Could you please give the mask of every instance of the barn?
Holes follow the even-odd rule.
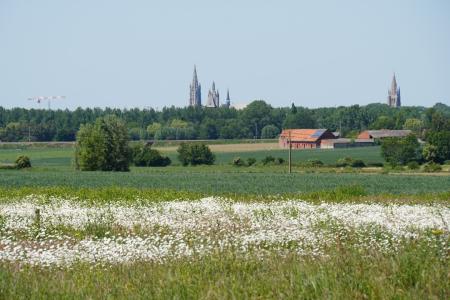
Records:
[[[360,139],[381,139],[389,137],[404,137],[408,136],[411,132],[411,130],[386,130],[382,129],[384,130],[367,130],[360,133],[357,138]]]
[[[279,139],[279,144],[280,148],[289,148],[289,137],[292,145],[292,149],[309,149],[320,148],[321,142],[323,140],[332,139],[336,138],[330,130],[324,129],[286,129],[281,132]]]
[[[375,144],[373,139],[356,139],[342,138],[338,138],[336,139],[325,139],[321,141],[321,148],[324,149],[349,148],[354,147],[361,147],[374,146]]]

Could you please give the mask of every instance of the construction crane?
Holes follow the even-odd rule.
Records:
[[[64,99],[67,97],[65,96],[38,96],[34,97],[31,97],[27,100],[34,101],[40,104],[43,101],[47,100],[48,102],[48,108],[50,111],[51,107],[51,101],[53,100]]]

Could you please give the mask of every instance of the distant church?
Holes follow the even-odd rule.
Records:
[[[192,106],[201,106],[201,86],[199,82],[198,81],[197,75],[196,66],[194,66],[194,71],[192,84],[190,86],[190,98],[189,105]]]
[[[192,83],[190,86],[190,93],[189,106],[202,107],[201,94],[201,86],[198,80],[196,66],[194,66],[194,71]],[[216,108],[220,106],[220,95],[218,90],[216,90],[215,83],[213,80],[212,87],[208,93],[208,97],[206,107],[211,107]],[[229,89],[227,92],[227,96],[225,104],[222,106],[230,107],[231,102],[229,94]]]
[[[215,81],[214,83],[213,81],[211,90],[209,90],[208,95],[207,107],[219,107],[220,105],[220,98],[219,91],[215,89]]]
[[[400,107],[401,105],[401,99],[400,90],[399,86],[397,89],[397,84],[395,74],[394,72],[393,80],[392,81],[391,88],[388,92],[388,100],[387,104],[391,107]]]

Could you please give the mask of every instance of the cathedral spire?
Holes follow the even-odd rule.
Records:
[[[216,107],[216,108],[220,106],[220,97],[219,92],[217,89],[216,91],[215,82],[213,81],[211,89],[209,90],[207,104],[206,106],[209,107]]]
[[[196,85],[198,83],[198,79],[197,74],[196,65],[194,65],[193,79],[192,83],[193,81],[193,85]]]
[[[392,107],[399,107],[401,106],[401,102],[400,89],[397,85],[397,82],[395,72],[394,72],[390,90],[388,92],[388,105]]]
[[[391,86],[391,93],[393,93],[397,91],[397,85],[395,72],[394,72],[392,81]]]
[[[227,89],[227,93],[225,105],[226,107],[230,107],[231,102],[229,93],[229,89]]]
[[[201,106],[201,86],[198,81],[196,66],[197,65],[194,65],[194,69],[192,83],[190,86],[190,96],[189,105],[192,106]]]

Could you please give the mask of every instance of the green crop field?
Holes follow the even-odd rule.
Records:
[[[379,147],[366,147],[362,148],[332,149],[316,149],[292,150],[292,159],[294,164],[300,163],[309,160],[320,160],[326,164],[334,164],[339,158],[351,157],[355,159],[361,159],[368,163],[380,163],[384,161],[381,156]],[[288,159],[288,151],[280,149],[278,150],[259,151],[249,152],[235,152],[217,153],[217,163],[222,164],[228,164],[232,162],[233,158],[238,157],[245,159],[251,157],[255,158],[259,161],[269,155],[276,157],[280,157],[286,160]]]
[[[50,147],[20,147],[11,149],[0,149],[0,163],[12,163],[18,155],[26,155],[30,157],[34,166],[41,167],[59,167],[66,168],[71,166],[75,149],[71,147],[58,148]],[[292,151],[292,157],[294,164],[306,161],[312,159],[316,159],[320,160],[326,164],[334,164],[339,158],[350,157],[357,159],[361,159],[368,163],[379,163],[383,161],[381,156],[379,147],[366,147],[364,148],[331,149],[295,150]],[[230,164],[235,157],[240,157],[244,159],[251,157],[256,158],[258,161],[269,155],[276,157],[281,157],[287,160],[288,154],[287,150],[276,149],[278,150],[267,150],[232,152],[216,152],[216,164],[224,165]],[[166,151],[163,146],[162,152],[170,157],[174,165],[179,165],[177,158],[177,153],[171,148]]]
[[[7,170],[0,171],[0,186],[7,187],[14,187],[33,186],[37,187],[52,186],[85,187],[106,187],[111,186],[183,190],[216,194],[230,193],[243,194],[274,194],[299,193],[333,189],[340,186],[357,185],[361,186],[370,194],[388,193],[393,194],[409,194],[443,192],[450,190],[450,181],[448,176],[423,176],[347,173],[301,173],[289,174],[277,172],[260,171],[260,167],[254,171],[250,168],[242,171],[232,167],[223,168],[211,167],[176,167],[143,169],[134,167],[131,172],[123,173],[81,172],[70,170],[33,170],[29,171]]]
[[[173,161],[173,165],[165,168],[141,168],[133,167],[131,171],[126,173],[84,172],[76,171],[72,164],[74,149],[70,148],[48,148],[41,147],[22,149],[6,149],[0,150],[0,162],[7,163],[13,162],[18,155],[28,155],[31,159],[33,168],[29,170],[0,170],[0,186],[9,187],[35,186],[102,187],[114,186],[182,190],[215,194],[233,193],[238,194],[277,194],[306,193],[323,190],[329,190],[341,186],[357,185],[362,187],[370,194],[386,193],[393,194],[412,194],[445,192],[450,190],[450,181],[447,176],[400,175],[375,174],[322,172],[305,173],[303,169],[294,166],[294,174],[287,174],[287,166],[265,166],[259,165],[252,167],[234,167],[229,163],[236,157],[246,158],[253,157],[259,161],[267,155],[287,158],[287,152],[283,150],[276,150],[245,152],[216,152],[217,159],[216,164],[211,166],[181,167],[176,157],[176,153],[172,151],[167,152]],[[357,159],[362,159],[367,162],[381,162],[380,151],[378,147],[369,147],[334,150],[315,150],[293,151],[293,160],[296,164],[312,159],[318,159],[328,164],[334,163],[340,158],[348,156]]]

